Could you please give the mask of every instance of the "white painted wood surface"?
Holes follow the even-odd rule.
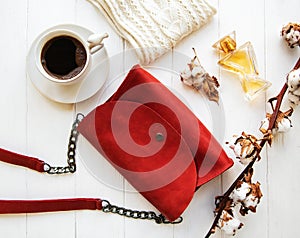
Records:
[[[289,50],[279,35],[282,26],[291,21],[299,22],[300,0],[210,0],[218,12],[211,22],[184,40],[175,47],[174,51],[167,54],[152,65],[158,67],[162,65],[174,68],[176,51],[188,57],[193,55],[191,48],[196,48],[203,65],[210,73],[219,77],[221,85],[220,90],[224,112],[224,136],[220,136],[220,142],[225,146],[225,140],[233,134],[244,131],[259,135],[258,128],[267,108],[265,100],[278,94],[286,75],[299,57],[299,49]],[[63,165],[66,159],[65,155],[69,131],[75,112],[75,106],[55,103],[41,96],[26,75],[26,56],[32,42],[39,33],[52,26],[64,23],[80,24],[94,32],[109,32],[110,38],[105,43],[109,56],[113,59],[120,55],[119,70],[126,67],[129,61],[124,53],[130,46],[119,37],[101,14],[85,0],[29,0],[3,1],[0,9],[1,31],[0,43],[1,47],[0,64],[1,79],[0,96],[1,119],[0,128],[0,146],[18,152],[39,157],[54,165]],[[180,225],[158,225],[148,221],[138,221],[100,212],[86,211],[28,215],[0,215],[0,237],[22,238],[49,237],[64,238],[102,237],[115,238],[128,237],[133,238],[142,237],[147,238],[158,237],[171,238],[184,237],[189,238],[204,237],[213,220],[214,197],[221,194],[231,183],[243,168],[238,162],[228,172],[201,187],[184,214],[184,223]],[[242,219],[245,225],[235,237],[265,237],[276,238],[298,237],[297,226],[298,222],[300,191],[298,183],[300,179],[299,166],[300,141],[297,137],[300,133],[300,109],[293,116],[293,128],[290,133],[274,142],[273,147],[263,151],[262,160],[256,164],[254,180],[261,181],[264,196],[255,215],[251,214]],[[1,183],[0,181],[1,199],[31,199],[81,197],[97,197],[110,199],[112,203],[130,208],[148,210],[153,208],[137,193],[125,192],[129,185],[115,172],[111,172],[111,180],[123,185],[121,189],[114,189],[95,179],[87,170],[80,159],[78,159],[78,171],[75,175],[49,176],[0,162]],[[271,81],[273,85],[268,92],[251,103],[244,101],[239,82],[230,74],[219,69],[217,65],[218,56],[211,47],[217,39],[233,30],[237,30],[237,41],[239,45],[249,40],[254,44],[261,76]],[[193,101],[192,106],[204,101],[201,96],[183,87],[178,78],[166,77],[161,72],[156,77],[164,77],[164,82]],[[209,117],[196,107],[194,111],[205,123],[211,129],[217,128]],[[78,110],[87,111],[98,101],[94,98],[77,105]],[[224,237],[218,231],[213,237]],[[234,156],[229,149],[225,147],[228,154]],[[114,61],[111,61],[111,69],[114,69]],[[113,80],[110,76],[107,83]]]

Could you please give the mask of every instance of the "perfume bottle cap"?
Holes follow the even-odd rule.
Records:
[[[222,40],[220,42],[220,46],[223,52],[224,50],[224,53],[227,53],[235,50],[236,48],[236,42],[230,37],[228,36],[226,37]]]
[[[236,35],[235,31],[234,31],[229,34],[223,37],[215,43],[214,42],[213,47],[220,51],[221,51],[227,54],[228,53],[235,50],[236,48]]]

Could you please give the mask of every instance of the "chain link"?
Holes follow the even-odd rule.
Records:
[[[64,167],[56,166],[51,166],[45,162],[44,167],[44,171],[49,174],[59,174],[74,173],[76,170],[76,162],[75,158],[76,152],[76,148],[79,132],[77,131],[77,127],[84,117],[84,115],[80,113],[78,113],[74,122],[72,126],[71,132],[70,134],[68,147],[67,156],[67,163],[68,165]]]
[[[106,213],[112,213],[131,218],[136,219],[150,220],[154,220],[157,224],[178,224],[182,222],[184,218],[180,217],[176,220],[171,222],[167,219],[161,214],[157,215],[155,212],[151,211],[141,211],[133,210],[117,206],[110,204],[110,202],[106,200],[102,200],[102,211]]]

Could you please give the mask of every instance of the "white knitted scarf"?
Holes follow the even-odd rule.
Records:
[[[149,64],[175,46],[181,39],[198,29],[208,21],[217,11],[212,6],[204,0],[88,0],[103,12],[103,13],[121,37],[127,40],[135,49],[141,64]]]

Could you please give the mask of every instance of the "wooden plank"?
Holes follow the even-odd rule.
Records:
[[[268,169],[267,174],[269,199],[268,197],[269,211],[269,221],[268,223],[269,229],[268,233],[269,237],[292,237],[298,235],[295,229],[290,228],[297,226],[296,218],[300,210],[294,203],[300,199],[298,182],[300,178],[297,168],[299,167],[299,151],[300,145],[297,137],[300,129],[298,123],[300,116],[298,107],[292,117],[293,128],[286,134],[275,139],[273,145],[268,151]],[[296,0],[288,1],[275,1],[266,0],[266,11],[265,15],[266,23],[266,73],[268,78],[275,82],[274,86],[268,95],[273,96],[277,95],[285,80],[288,73],[293,67],[299,56],[299,49],[289,49],[286,44],[280,36],[280,32],[282,27],[290,22],[299,22],[299,15],[298,10],[300,6],[300,2]],[[288,109],[288,104],[285,96],[283,106],[283,110]]]
[[[214,201],[214,197],[221,193],[222,183],[221,175],[201,187],[195,194],[193,199],[189,206],[183,215],[184,219],[183,224],[174,226],[174,237],[204,237],[210,227],[213,220]],[[211,46],[218,37],[218,27],[220,11],[218,5],[218,1],[209,1],[217,10],[216,15],[204,26],[186,38],[175,47],[174,51],[179,52],[185,56],[179,57],[179,56],[174,59],[174,70],[179,72],[186,68],[186,66],[189,61],[194,55],[191,47],[194,47],[202,65],[209,74],[218,77],[219,79],[218,70],[215,63],[216,59],[214,50]],[[190,106],[192,110],[195,114],[213,134],[223,146],[224,142],[224,128],[218,126],[224,124],[219,122],[223,116],[222,104],[219,108],[217,104],[208,101],[204,95],[184,85],[178,77],[172,81],[175,88],[183,97],[186,101],[186,104]],[[221,100],[222,101],[222,92],[220,92]],[[218,233],[215,237],[219,237]]]
[[[264,19],[265,10],[264,1],[259,0],[255,1],[246,1],[229,0],[225,1],[219,1],[219,36],[221,37],[235,30],[237,34],[237,48],[249,40],[252,44],[256,55],[258,66],[261,78],[265,78],[265,30],[265,17]],[[238,77],[232,73],[220,70],[220,80],[223,99],[226,122],[226,128],[225,137],[228,141],[234,134],[240,134],[244,131],[247,133],[252,134],[259,138],[262,136],[259,130],[260,122],[265,115],[265,95],[263,94],[250,103],[244,100],[241,86]],[[244,237],[248,236],[259,237],[267,237],[268,231],[268,207],[267,180],[265,175],[267,170],[267,161],[264,151],[262,154],[263,159],[255,165],[253,180],[254,184],[258,180],[262,185],[262,191],[264,195],[261,202],[258,207],[256,214],[250,214],[245,217],[240,218],[244,225],[242,229],[237,232],[237,237]],[[233,152],[227,147],[225,147],[229,154],[235,161],[235,166],[223,175],[223,188],[225,192],[238,175],[244,168],[235,158]],[[259,216],[259,224],[256,222]],[[259,225],[260,229],[256,229]]]
[[[28,77],[27,100],[28,98],[27,121],[28,150],[36,156],[44,159],[48,163],[52,165],[66,165],[66,152],[70,128],[73,120],[73,105],[65,105],[51,101],[40,94],[33,85]],[[27,31],[28,37],[28,50],[35,38],[45,30],[58,24],[75,22],[75,2],[71,0],[63,1],[43,1],[29,0],[27,9],[28,17],[28,27]],[[30,171],[27,174],[28,187],[27,185],[27,199],[33,199],[73,197],[75,193],[75,177],[71,175],[63,176],[50,176],[34,173]],[[42,232],[44,237],[52,237],[54,232],[57,237],[74,237],[76,221],[74,212],[67,212],[65,213],[39,214],[27,216],[27,237],[39,237]]]
[[[16,8],[16,4],[12,2],[5,3],[0,10],[0,18],[2,23],[0,43],[1,47],[0,68],[1,72],[0,105],[2,113],[0,127],[0,147],[26,154],[27,150],[26,124],[27,107],[26,88],[27,83],[25,71],[26,49],[26,16],[27,1],[22,1]],[[0,185],[1,193],[1,199],[14,199],[26,196],[26,188],[27,184],[26,177],[26,170],[4,163],[0,163],[0,167],[1,181]],[[0,216],[0,237],[26,237],[26,216],[21,215],[15,216]]]
[[[123,177],[102,157],[96,151],[91,155],[87,145],[80,144],[85,139],[81,137],[79,140],[78,157],[78,170],[76,174],[76,196],[83,197],[94,197],[106,199],[113,204],[124,206],[124,196]],[[85,101],[76,104],[76,112],[81,112],[86,114],[98,105],[104,103],[107,98],[116,90],[120,82],[116,77],[123,68],[123,42],[110,25],[102,13],[87,1],[77,1],[76,8],[76,24],[86,27],[96,33],[103,33],[105,32],[109,34],[109,38],[104,41],[105,47],[108,55],[109,67],[109,73],[107,76],[107,81],[97,94]],[[124,233],[124,218],[114,214],[105,213],[99,211],[95,212],[76,212],[76,233],[78,237],[93,237],[97,236],[114,237],[123,237]],[[97,169],[91,168],[90,156],[96,159],[96,163]],[[102,75],[97,76],[102,78]]]

